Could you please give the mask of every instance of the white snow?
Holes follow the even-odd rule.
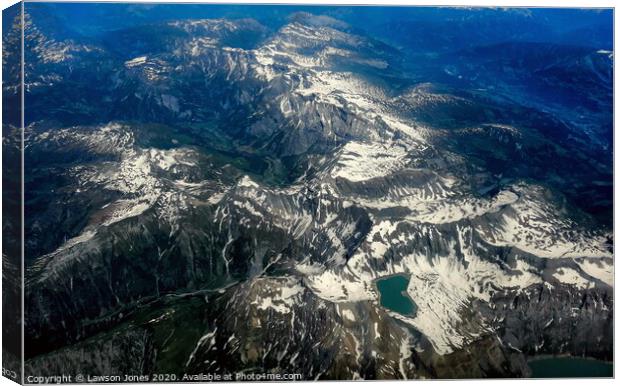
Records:
[[[354,321],[356,320],[355,315],[351,310],[347,309],[342,309],[341,312],[342,317],[347,320],[350,321]]]
[[[491,244],[503,246],[513,246],[527,252],[541,257],[554,258],[583,257],[612,257],[611,253],[606,248],[606,239],[601,235],[588,234],[567,218],[561,215],[562,209],[555,206],[544,199],[544,189],[537,186],[524,184],[511,187],[519,194],[519,199],[501,212],[501,219],[498,226],[478,230],[481,237]]]
[[[269,309],[282,314],[287,314],[291,312],[293,306],[299,299],[300,295],[303,291],[303,287],[294,279],[288,278],[281,282],[275,289],[270,286],[261,286],[262,279],[258,279],[256,283],[260,286],[257,296],[253,303],[257,305],[257,309],[264,311]]]
[[[589,288],[592,284],[589,280],[585,278],[577,271],[571,268],[566,267],[562,267],[557,269],[553,276],[561,282],[567,284],[574,285],[578,288],[582,289]]]
[[[110,216],[103,221],[102,224],[108,226],[112,224],[120,221],[124,219],[134,217],[139,215],[151,207],[151,203],[147,200],[142,201],[138,200],[120,200],[111,205],[114,210],[110,215]]]
[[[146,63],[147,59],[147,56],[141,56],[132,59],[125,62],[125,66],[129,67],[130,68],[136,66],[142,65],[142,64]]]
[[[579,265],[581,269],[589,275],[602,281],[612,287],[614,286],[614,269],[612,260],[606,261],[606,259],[588,258],[581,260],[576,260]]]
[[[253,181],[249,176],[246,175],[242,177],[242,178],[238,183],[239,188],[240,187],[251,188],[257,188],[259,187],[258,184]]]
[[[392,172],[401,169],[405,166],[407,153],[403,147],[394,144],[388,145],[362,143],[353,141],[346,143],[337,159],[337,164],[332,173],[333,178],[343,178],[355,182],[365,181],[371,179],[388,175]]]
[[[404,339],[400,342],[399,351],[399,371],[404,380],[407,380],[407,376],[405,368],[405,364],[410,362],[411,355],[411,351],[410,346],[408,339]]]

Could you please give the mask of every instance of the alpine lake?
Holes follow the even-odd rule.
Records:
[[[410,277],[401,274],[383,277],[375,280],[375,284],[380,295],[380,303],[382,307],[405,316],[412,316],[415,314],[416,308],[415,304],[406,292]]]
[[[581,377],[586,378],[609,377],[613,377],[613,364],[609,362],[593,359],[565,356],[567,357],[557,357],[535,358],[528,361],[528,364],[532,372],[530,378],[577,378]]]

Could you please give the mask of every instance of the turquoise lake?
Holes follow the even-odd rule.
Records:
[[[535,359],[527,362],[532,372],[531,378],[559,378],[582,377],[613,377],[613,364],[606,362],[597,360],[569,357],[560,357],[556,358]]]
[[[383,307],[406,316],[411,316],[415,314],[416,307],[411,298],[407,295],[406,291],[409,281],[408,277],[401,275],[396,275],[378,279],[377,279],[375,283],[380,294],[380,303]]]

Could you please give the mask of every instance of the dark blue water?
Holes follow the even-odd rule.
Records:
[[[561,378],[584,377],[613,377],[613,364],[606,362],[597,360],[569,357],[559,357],[555,358],[536,359],[528,362],[529,366],[532,371],[531,378]]]
[[[411,316],[415,314],[416,307],[411,298],[407,295],[406,291],[409,281],[408,277],[401,275],[389,276],[391,277],[381,278],[376,280],[376,285],[380,295],[380,303],[383,307],[406,316]]]

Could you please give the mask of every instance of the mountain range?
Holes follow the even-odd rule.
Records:
[[[517,377],[531,375],[526,360],[541,355],[585,356],[610,361],[613,356],[613,125],[613,59],[603,13],[572,10],[583,17],[573,31],[558,28],[561,12],[529,10],[421,8],[391,23],[385,15],[369,19],[368,10],[342,7],[294,10],[283,7],[256,7],[241,18],[233,5],[227,14],[201,18],[171,13],[161,18],[108,5],[27,4],[24,24],[25,157],[25,350],[27,374],[176,374],[263,372],[301,374],[303,379],[375,379]],[[416,307],[412,314],[385,307],[376,281],[395,276],[407,277],[406,293]],[[77,7],[98,7],[104,24],[109,14],[127,14],[124,25],[89,26],[83,19],[73,25],[66,16]],[[3,34],[4,51],[19,50],[18,27]],[[3,84],[4,99],[18,98],[18,88]],[[495,40],[485,32],[498,30],[500,21],[508,25]],[[17,154],[5,138],[5,158]],[[5,137],[19,124],[4,123]],[[185,5],[165,6],[186,13]],[[447,19],[454,32],[440,27]]]

